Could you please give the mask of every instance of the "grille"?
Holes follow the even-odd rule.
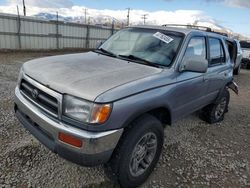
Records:
[[[44,111],[48,111],[52,113],[57,116],[58,114],[58,102],[56,98],[48,94],[36,87],[31,84],[25,80],[23,79],[21,82],[20,86],[20,90],[29,100],[35,104],[36,104],[44,109],[46,110]]]

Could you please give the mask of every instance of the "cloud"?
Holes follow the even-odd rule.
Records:
[[[73,5],[72,1],[68,0],[25,0],[25,4],[28,6],[31,6],[43,8],[71,8]],[[8,3],[11,5],[22,5],[22,0],[8,0]]]
[[[147,18],[147,23],[157,24],[176,23],[185,24],[189,23],[190,24],[194,22],[198,19],[204,19],[208,18],[203,11],[197,10],[187,10],[165,11],[153,11],[151,12],[143,10],[136,10],[134,9],[130,11],[130,15],[131,23],[138,23],[143,21],[141,18],[143,14],[148,14]],[[27,15],[30,16],[37,14],[41,12],[46,13],[54,13],[58,12],[60,16],[69,17],[75,17],[84,16],[84,9],[87,7],[82,6],[78,6],[66,7],[66,5],[62,6],[63,2],[68,2],[68,0],[25,0],[27,5]],[[121,21],[126,21],[127,15],[127,9],[121,10],[101,9],[94,9],[88,8],[88,17],[105,16],[109,16]],[[10,4],[6,6],[0,6],[0,12],[11,13],[16,14],[16,5],[13,0],[10,0]],[[57,5],[58,6],[49,6],[46,2]],[[60,2],[60,7],[59,7],[58,2]],[[21,1],[23,0],[19,0],[17,2]]]
[[[228,6],[235,7],[246,8],[250,8],[250,0],[205,0],[208,2],[215,2],[222,3]]]
[[[142,15],[147,14],[147,18],[146,23],[152,25],[175,24],[194,24],[211,27],[212,29],[229,30],[220,25],[218,21],[209,16],[205,12],[198,10],[187,10],[165,11],[153,11],[151,12],[143,10],[136,10],[134,9],[130,11],[130,24],[135,25],[139,24],[143,24]],[[45,8],[47,7],[38,7],[38,1],[29,1],[29,3],[34,2],[36,3],[36,6],[27,6],[27,15],[32,16],[41,13],[45,13],[56,14],[57,11],[60,16],[67,17],[73,17],[73,20],[84,23],[85,20],[84,15],[84,10],[86,7],[81,6],[63,7],[59,8],[55,7]],[[91,21],[93,23],[111,23],[113,19],[114,21],[126,24],[127,20],[127,10],[116,10],[104,9],[102,10],[98,9],[94,9],[88,8],[88,12],[87,16]],[[0,6],[0,12],[11,13],[16,14],[16,8],[15,4],[11,4],[7,6]],[[49,3],[55,2],[59,2],[54,0]]]

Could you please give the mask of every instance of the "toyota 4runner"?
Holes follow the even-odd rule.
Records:
[[[198,110],[201,110],[201,116],[206,122],[213,123],[222,121],[228,109],[229,99],[229,93],[228,88],[233,88],[237,93],[237,87],[233,82],[233,67],[232,58],[236,57],[233,50],[229,51],[224,36],[215,33],[193,29],[159,26],[133,26],[121,30],[116,33],[95,50],[91,52],[42,58],[29,61],[22,66],[15,92],[15,114],[24,127],[42,143],[63,158],[85,166],[104,164],[111,176],[123,187],[135,187],[143,183],[153,170],[161,154],[164,138],[164,125],[171,125],[179,119]]]

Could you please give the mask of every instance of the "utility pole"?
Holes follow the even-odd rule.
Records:
[[[25,17],[26,15],[26,11],[25,0],[23,0],[23,13]]]
[[[87,10],[89,10],[85,8],[84,10],[85,18],[85,24],[87,24]]]
[[[58,50],[59,48],[59,19],[58,12],[56,12],[56,44]]]
[[[19,12],[19,8],[17,4],[17,12],[18,18],[20,16]]]
[[[91,17],[88,17],[88,25],[90,25],[91,21]]]
[[[128,10],[127,17],[127,26],[129,26],[130,18],[130,10],[132,9],[128,8],[126,9]]]
[[[21,23],[20,17],[19,8],[17,4],[17,12],[18,16],[17,23],[17,31],[18,41],[19,49],[21,49],[21,35],[20,37]]]
[[[143,14],[141,18],[143,19],[144,26],[146,22],[146,19],[149,19],[147,18],[148,14]]]

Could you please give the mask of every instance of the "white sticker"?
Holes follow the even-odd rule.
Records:
[[[158,32],[156,32],[153,36],[166,43],[169,43],[174,40],[174,39],[162,33]]]

